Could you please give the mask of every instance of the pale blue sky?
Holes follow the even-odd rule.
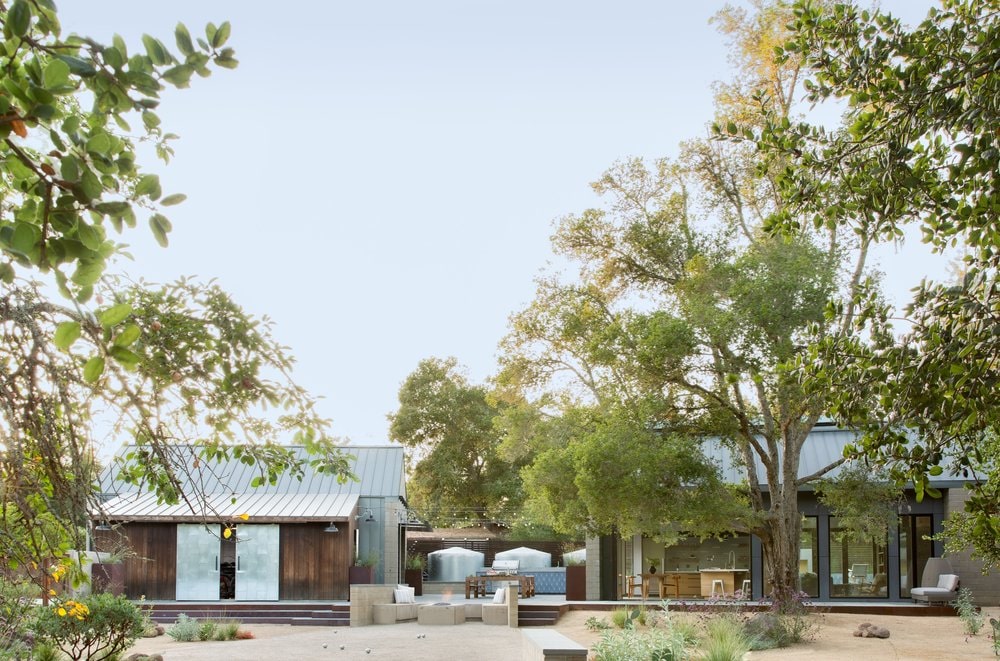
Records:
[[[440,1],[324,2],[61,0],[62,26],[106,42],[117,31],[135,48],[143,31],[173,45],[173,27],[179,19],[198,35],[206,22],[229,20],[240,68],[193,81],[191,89],[165,95],[161,113],[165,129],[180,134],[173,163],[161,171],[164,193],[186,192],[188,202],[171,210],[171,248],[162,251],[143,231],[126,237],[138,261],[122,266],[130,275],[164,282],[185,274],[217,279],[248,311],[274,319],[276,335],[297,357],[296,379],[322,400],[319,411],[333,420],[333,433],[360,443],[384,441],[400,384],[423,357],[455,355],[476,382],[494,373],[497,341],[504,335],[508,316],[532,300],[535,277],[549,258],[552,220],[597,204],[588,184],[618,158],[673,156],[679,141],[703,134],[712,115],[710,82],[729,77],[723,41],[707,23],[722,2],[638,1]],[[894,291],[904,291],[922,276],[923,257],[909,246],[899,261],[890,254],[886,264]],[[900,0],[882,3],[911,22],[923,17],[930,0]]]

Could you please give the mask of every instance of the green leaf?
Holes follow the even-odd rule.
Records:
[[[155,201],[161,196],[162,192],[158,176],[154,174],[148,174],[141,177],[135,188],[135,193],[138,197],[144,195]]]
[[[179,194],[172,194],[165,197],[159,203],[164,206],[173,206],[181,203],[186,200],[186,195],[178,193]]]
[[[77,182],[79,179],[79,161],[74,155],[65,155],[60,161],[60,172],[64,180],[71,182]]]
[[[76,269],[72,277],[73,282],[82,287],[86,287],[91,286],[97,282],[103,273],[105,266],[103,260],[98,259],[90,261],[79,261]]]
[[[29,223],[17,222],[15,226],[12,238],[10,242],[10,249],[23,255],[28,256],[34,248],[39,235],[39,231],[37,227]]]
[[[142,118],[144,126],[148,129],[153,129],[157,128],[160,124],[161,120],[156,114],[149,110],[145,110],[142,114]]]
[[[175,38],[178,49],[183,55],[187,56],[193,54],[195,51],[191,36],[185,25],[181,23],[178,23],[175,29]]]
[[[114,346],[127,347],[134,343],[141,335],[141,330],[139,326],[135,324],[130,324],[114,339]]]
[[[188,86],[190,79],[194,72],[193,68],[187,65],[182,64],[171,68],[162,73],[162,78],[179,88],[184,88]]]
[[[118,362],[126,368],[130,370],[135,368],[139,363],[141,359],[140,356],[128,349],[122,346],[114,345],[109,350],[110,355]]]
[[[78,339],[81,333],[81,325],[77,322],[63,322],[57,326],[54,337],[54,342],[57,348],[61,350],[68,350],[71,345]]]
[[[14,281],[15,273],[14,268],[9,264],[0,264],[0,280],[6,284],[10,284]]]
[[[60,87],[69,84],[70,67],[64,61],[57,59],[52,59],[46,66],[44,72],[43,79],[45,87],[50,88]]]
[[[89,359],[84,366],[83,377],[86,383],[95,383],[103,373],[105,366],[105,362],[104,357],[96,356]]]
[[[106,154],[111,148],[112,143],[109,135],[103,131],[97,131],[87,140],[87,152],[95,152],[99,154]]]
[[[160,66],[169,63],[169,55],[164,47],[158,40],[147,34],[142,34],[142,42],[150,59],[154,65]]]
[[[77,235],[81,243],[90,250],[97,251],[103,242],[103,238],[100,232],[93,226],[80,219],[77,225]]]
[[[16,37],[23,37],[27,32],[30,24],[31,16],[31,10],[28,4],[25,0],[15,0],[8,11],[6,19],[6,25],[9,29],[12,35]]]
[[[71,73],[83,77],[89,77],[95,75],[97,71],[90,62],[76,57],[58,54],[55,57],[69,66]]]
[[[167,218],[160,214],[153,214],[149,221],[150,226],[157,241],[162,247],[168,247],[168,242],[167,234],[172,230],[172,225]]]
[[[229,38],[231,30],[231,24],[227,21],[222,23],[210,38],[213,47],[217,49],[223,46]]]
[[[123,303],[111,307],[101,312],[97,316],[99,321],[103,327],[110,328],[122,322],[132,313],[133,309],[131,305],[127,303]]]

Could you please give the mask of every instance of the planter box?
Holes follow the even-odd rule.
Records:
[[[586,565],[571,565],[566,567],[566,597],[567,601],[586,601]]]
[[[422,570],[418,569],[405,569],[404,576],[405,583],[409,586],[414,588],[414,596],[422,596],[422,586],[423,582],[422,575]]]
[[[373,584],[374,580],[375,568],[366,566],[349,566],[349,585],[368,584]]]

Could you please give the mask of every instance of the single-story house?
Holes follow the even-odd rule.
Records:
[[[913,492],[908,490],[899,507],[899,525],[885,539],[861,544],[841,536],[837,518],[818,499],[809,484],[799,492],[799,505],[803,518],[799,564],[800,590],[819,601],[858,600],[910,601],[910,590],[921,585],[921,574],[928,558],[942,556],[943,543],[926,538],[941,531],[943,521],[953,512],[961,511],[968,496],[964,479],[945,474],[931,478],[933,486],[942,491],[942,498],[926,497],[918,503]],[[588,599],[616,599],[630,592],[639,595],[638,578],[630,582],[629,577],[650,573],[653,564],[664,579],[646,583],[663,589],[667,598],[710,597],[712,592],[729,594],[745,588],[748,597],[758,599],[770,592],[765,580],[762,544],[756,536],[745,534],[718,540],[689,538],[669,547],[642,536],[626,538],[611,536],[588,539]],[[830,422],[821,422],[811,431],[801,454],[799,476],[809,475],[843,456],[843,447],[858,440],[856,432],[839,428]],[[947,557],[954,572],[960,576],[961,586],[970,588],[978,605],[1000,605],[1000,575],[982,575],[982,565],[966,553]],[[712,442],[706,450],[729,483],[745,482],[745,473],[726,446]],[[757,475],[765,475],[762,465],[758,465]],[[827,475],[833,477],[840,468]],[[598,571],[590,571],[596,563]]]
[[[359,480],[340,483],[334,475],[316,473],[306,464],[302,480],[283,474],[275,485],[250,486],[260,470],[236,460],[209,462],[199,459],[191,446],[172,446],[187,499],[177,504],[159,503],[155,494],[116,478],[116,460],[101,475],[102,504],[91,514],[94,547],[103,551],[120,551],[125,569],[125,595],[153,600],[340,600],[349,598],[349,569],[356,557],[377,556],[374,582],[397,583],[402,575],[407,517],[403,449],[398,445],[346,446],[342,448],[351,458],[351,470]],[[294,448],[301,457],[307,456],[304,448]],[[125,447],[119,455],[125,457],[132,448]]]

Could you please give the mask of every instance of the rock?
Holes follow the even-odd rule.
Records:
[[[852,633],[856,637],[875,638],[886,639],[890,637],[890,633],[888,629],[872,624],[868,622],[864,622],[857,627],[859,628]]]
[[[139,653],[134,653],[125,658],[124,661],[163,661],[163,657],[159,654],[147,655]]]

